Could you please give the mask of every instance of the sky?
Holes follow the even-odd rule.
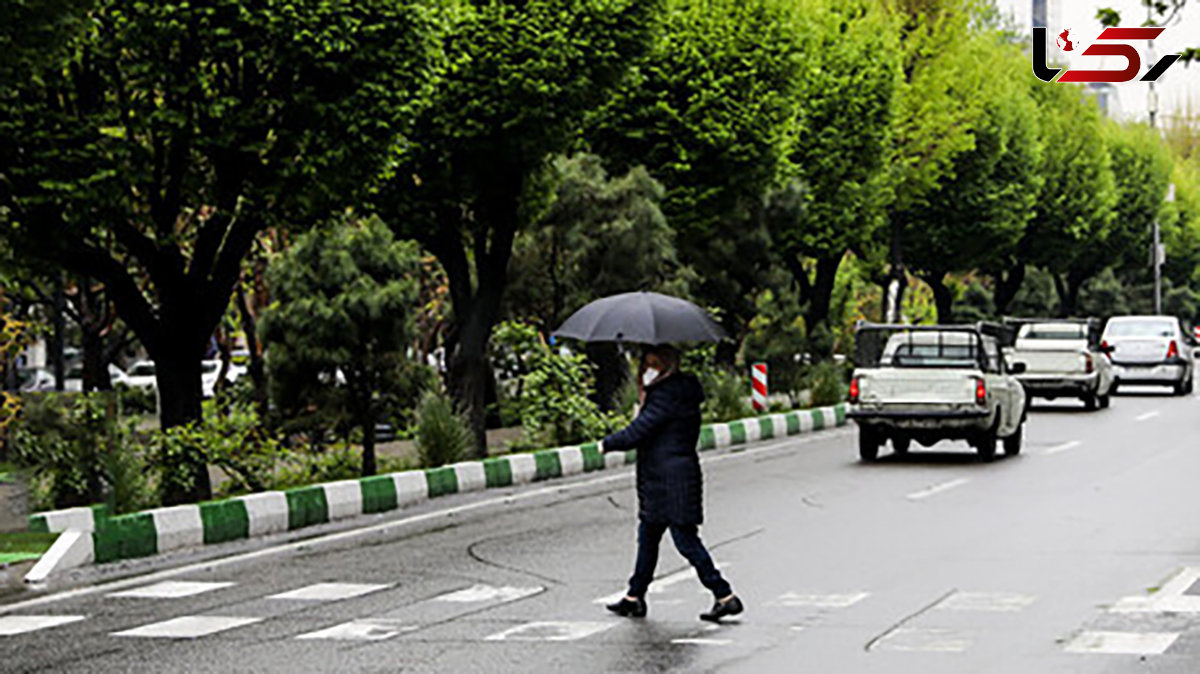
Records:
[[[1146,11],[1140,0],[1049,0],[1058,4],[1062,27],[1049,26],[1055,35],[1068,28],[1076,47],[1070,59],[1070,67],[1093,69],[1118,69],[1124,65],[1124,59],[1113,57],[1078,56],[1098,35],[1102,28],[1095,15],[1100,7],[1112,8],[1120,14],[1122,27],[1139,27],[1146,19]],[[1193,115],[1200,115],[1200,61],[1185,67],[1179,62],[1172,66],[1154,86],[1158,95],[1158,112],[1160,121],[1179,113],[1185,114],[1190,105]],[[1154,57],[1149,57],[1146,43],[1134,44],[1141,52],[1143,72],[1166,53],[1180,53],[1187,47],[1200,47],[1200,0],[1188,0],[1187,6],[1154,44]],[[1149,84],[1136,81],[1116,85],[1122,119],[1147,120]],[[1031,23],[1031,0],[995,0],[1002,13],[1015,19],[1015,24],[1028,33]]]

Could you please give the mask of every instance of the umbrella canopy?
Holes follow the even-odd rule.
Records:
[[[686,300],[650,292],[634,292],[603,298],[590,303],[577,311],[552,334],[556,337],[577,339],[588,342],[628,342],[646,344],[661,344],[692,341],[718,341],[726,337],[726,333],[705,310]]]

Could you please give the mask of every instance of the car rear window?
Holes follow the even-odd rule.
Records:
[[[1175,336],[1175,325],[1166,321],[1121,321],[1110,323],[1106,332],[1109,337],[1159,338],[1166,338]]]
[[[1023,329],[1019,335],[1019,339],[1038,340],[1077,340],[1087,338],[1087,328],[1083,325],[1031,325]]]

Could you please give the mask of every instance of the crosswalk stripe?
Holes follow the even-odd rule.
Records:
[[[603,632],[615,626],[613,622],[588,622],[539,621],[522,624],[485,637],[485,641],[574,641]]]
[[[388,584],[321,583],[317,583],[286,592],[268,596],[266,599],[279,600],[322,601],[334,601],[352,598],[389,588]]]
[[[260,622],[264,618],[250,617],[218,616],[184,616],[145,625],[132,629],[114,633],[113,636],[123,637],[190,639],[198,638]]]
[[[418,629],[417,625],[403,625],[393,621],[379,620],[355,620],[305,634],[298,635],[295,639],[308,640],[347,640],[376,641],[389,639],[402,633]]]
[[[84,620],[86,616],[76,615],[7,615],[0,617],[0,636],[12,636],[72,623]]]
[[[154,584],[119,592],[109,594],[108,597],[117,598],[181,598],[197,595],[203,593],[232,586],[236,583],[228,582],[174,581],[164,581]]]
[[[1067,652],[1082,653],[1137,655],[1159,655],[1166,651],[1180,635],[1176,633],[1142,633],[1099,631],[1085,631],[1073,639],[1065,648]]]

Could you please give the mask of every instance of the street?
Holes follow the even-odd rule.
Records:
[[[601,604],[623,590],[633,562],[636,502],[630,470],[544,484],[539,495],[505,504],[502,495],[530,492],[533,488],[442,499],[428,505],[431,512],[475,504],[453,517],[431,518],[387,536],[342,539],[211,562],[23,605],[0,606],[0,636],[4,672],[296,671],[515,672],[541,671],[920,672],[1193,672],[1200,668],[1200,592],[1191,566],[1200,567],[1198,397],[1169,397],[1155,389],[1129,389],[1107,410],[1087,413],[1074,400],[1039,405],[1031,412],[1023,455],[984,465],[964,443],[947,443],[898,459],[886,449],[877,465],[858,463],[853,426],[705,457],[707,519],[701,534],[748,609],[741,619],[713,627],[696,618],[712,602],[666,538],[645,621],[611,617]],[[400,510],[391,519],[412,518],[415,510]]]

